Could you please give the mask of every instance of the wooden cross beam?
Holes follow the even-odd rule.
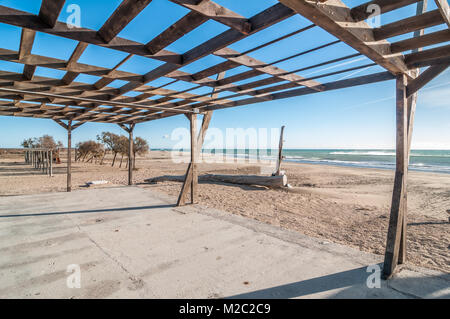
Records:
[[[359,52],[365,55],[395,75],[402,73],[408,74],[409,70],[405,64],[402,57],[391,55],[390,47],[390,43],[386,41],[376,41],[373,28],[363,21],[358,21],[353,18],[350,9],[340,0],[329,0],[323,3],[304,0],[278,0],[282,3],[308,19],[316,25],[321,27]]]
[[[370,6],[377,5],[380,9],[380,14],[386,13],[403,7],[417,2],[422,1],[423,0],[398,0],[394,1],[390,0],[373,0],[366,3],[360,5],[356,7],[352,8],[350,12],[353,19],[358,22],[368,19],[369,17],[373,17],[376,13],[370,10]]]
[[[413,80],[408,83],[407,88],[407,95],[408,99],[410,97],[417,92],[433,79],[443,72],[448,68],[449,64],[443,64],[441,65],[437,65],[431,66],[419,76]]]
[[[183,6],[190,10],[198,13],[205,16],[209,19],[215,20],[220,23],[224,24],[235,30],[244,34],[248,35],[252,29],[252,25],[250,21],[246,18],[226,8],[221,6],[213,1],[207,0],[169,0]]]
[[[446,29],[444,30],[438,31],[430,33],[416,37],[411,38],[392,43],[391,50],[393,54],[420,48],[450,41],[450,29]]]
[[[101,28],[98,32],[98,35],[107,43],[111,42],[141,11],[145,9],[145,7],[153,0],[123,0],[119,6]]]
[[[374,29],[374,37],[376,41],[378,41],[400,35],[412,32],[418,30],[423,29],[437,25],[442,24],[444,21],[439,10],[435,10],[418,15],[402,20],[398,21],[382,26],[378,28]]]
[[[43,0],[41,4],[39,15],[40,20],[52,28],[56,27],[55,26],[60,13],[64,6],[65,2],[65,0]]]
[[[36,32],[31,30],[26,29],[22,29],[21,39],[19,53],[19,60],[21,60],[31,55],[32,48],[34,43]],[[29,81],[33,79],[34,73],[36,69],[36,66],[34,65],[25,64],[24,67],[23,72],[23,76],[24,80]]]

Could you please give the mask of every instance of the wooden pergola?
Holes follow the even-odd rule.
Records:
[[[396,171],[384,266],[384,276],[390,278],[398,265],[406,261],[406,226],[407,176],[413,126],[418,91],[448,67],[450,59],[450,12],[447,0],[435,0],[438,10],[427,11],[427,0],[374,0],[350,9],[340,0],[284,0],[251,17],[244,17],[210,0],[166,0],[189,9],[187,14],[148,43],[141,43],[117,36],[153,0],[124,0],[99,30],[76,28],[57,20],[66,0],[42,0],[40,12],[36,15],[0,5],[0,22],[22,28],[19,51],[0,48],[0,60],[24,64],[23,73],[0,71],[0,115],[52,119],[68,131],[68,180],[67,191],[71,191],[71,132],[86,122],[116,123],[130,134],[129,157],[129,185],[133,183],[133,131],[136,124],[183,114],[190,120],[191,144],[191,160],[177,205],[184,205],[190,192],[192,204],[197,201],[197,159],[214,110],[277,100],[396,79],[396,110],[397,118]],[[307,31],[314,28],[322,28],[337,39],[330,42],[272,62],[264,62],[251,57],[251,53]],[[242,52],[233,51],[229,46],[296,15],[304,16],[311,24]],[[37,31],[77,41],[77,46],[68,60],[31,54]],[[226,31],[183,53],[171,52],[165,48],[211,19],[227,27]],[[284,70],[274,65],[332,47],[343,42],[356,53],[294,70]],[[112,69],[77,62],[89,44],[127,53],[126,57]],[[373,16],[372,5],[378,5],[381,15],[416,3],[417,15],[373,28],[364,21]],[[354,58],[360,56],[369,58],[372,63],[317,75],[311,77],[301,77],[302,72]],[[133,55],[163,62],[161,65],[142,75],[119,70]],[[222,58],[222,62],[190,74],[179,69],[210,55]],[[378,65],[385,71],[322,83],[320,79],[339,74],[345,74]],[[34,75],[38,66],[62,71],[66,74],[60,79]],[[186,82],[194,87],[178,92],[164,87],[177,82]],[[98,76],[99,80],[92,84],[74,81],[81,74]],[[148,83],[161,78],[171,79],[168,84],[156,87]],[[387,39],[410,33],[414,36],[391,43]],[[226,71],[245,66],[247,71],[226,76]],[[443,30],[426,33],[425,29],[446,24]],[[207,87],[211,93],[197,94],[189,91]],[[197,136],[197,115],[203,115],[203,122]],[[116,80],[126,81],[119,89],[109,85]]]

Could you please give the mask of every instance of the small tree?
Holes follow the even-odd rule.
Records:
[[[37,142],[35,138],[30,138],[23,140],[23,142],[21,144],[22,147],[27,148],[37,148]]]
[[[121,155],[121,159],[119,167],[121,168],[122,166],[124,156],[128,154],[129,146],[129,138],[125,137],[126,136],[120,135],[117,143],[118,149],[118,153],[122,154]]]
[[[94,159],[96,160],[101,158],[104,152],[104,148],[102,144],[94,141],[85,141],[87,142],[82,142],[77,144],[78,151],[78,155],[77,157],[83,161],[87,158],[88,158],[87,162],[91,161],[91,163]]]
[[[52,136],[48,135],[44,135],[44,136],[37,138],[29,138],[24,140],[21,145],[25,148],[43,148],[53,150],[63,147],[63,146],[62,142],[56,142]]]
[[[97,136],[97,140],[105,146],[107,150],[110,150],[113,154],[113,159],[111,167],[115,165],[116,158],[117,156],[121,151],[121,137],[113,133],[109,132],[102,132],[101,134]],[[103,158],[102,160],[101,164],[102,162],[103,164]],[[106,155],[106,151],[105,154],[103,155]]]
[[[136,167],[136,154],[140,155],[141,156],[145,155],[150,149],[148,142],[144,139],[140,137],[136,137],[134,141],[133,150],[133,167]]]

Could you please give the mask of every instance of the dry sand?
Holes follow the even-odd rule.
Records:
[[[294,193],[283,190],[270,190],[265,188],[224,184],[199,184],[199,193],[201,204],[289,229],[295,230],[306,235],[355,247],[361,250],[383,255],[386,238],[394,173],[386,170],[369,169],[283,163],[283,168],[287,174],[291,185],[299,188],[299,193]],[[410,172],[409,178],[408,217],[408,262],[417,265],[450,273],[450,175],[418,172]],[[0,196],[64,191],[66,186],[65,163],[55,166],[53,179],[45,176],[25,165],[21,157],[1,155],[0,162]],[[135,180],[140,186],[177,197],[182,183],[168,182],[153,185],[144,184],[145,179],[165,175],[183,175],[188,165],[173,163],[168,152],[152,152],[145,158],[138,158]],[[124,163],[123,168],[87,163],[73,163],[73,188],[85,188],[84,183],[95,180],[106,180],[110,182],[106,187],[116,184],[127,184],[127,170]],[[267,171],[267,165],[255,163],[200,164],[200,173],[239,174],[258,174],[262,171]]]

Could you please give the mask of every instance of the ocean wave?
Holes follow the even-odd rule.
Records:
[[[333,155],[358,155],[377,156],[395,156],[396,154],[395,152],[391,152],[375,151],[352,151],[348,152],[342,151],[339,151],[335,152],[331,152],[328,154]]]
[[[336,152],[331,152],[328,154],[333,155],[340,155],[371,156],[396,156],[396,152],[380,151],[334,151]],[[426,154],[414,153],[414,150],[411,154],[411,157],[435,157],[450,158],[450,155],[442,154]]]

